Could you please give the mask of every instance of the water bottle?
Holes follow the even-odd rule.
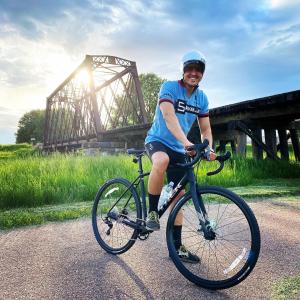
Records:
[[[159,200],[158,205],[158,210],[160,210],[165,204],[171,196],[172,195],[174,183],[172,181],[167,185],[165,185],[162,189]]]

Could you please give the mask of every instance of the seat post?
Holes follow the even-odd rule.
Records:
[[[143,174],[142,161],[142,155],[139,155],[136,157],[138,161],[139,170],[138,171],[141,176]]]
[[[137,156],[136,157],[138,161],[139,169],[138,171],[141,177],[140,176],[140,181],[139,183],[141,191],[142,206],[143,218],[145,221],[147,217],[147,209],[146,196],[145,183],[143,174],[142,161],[143,154],[141,154]]]

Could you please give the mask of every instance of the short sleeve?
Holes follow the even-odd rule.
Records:
[[[208,117],[209,115],[209,104],[208,99],[205,93],[203,92],[201,104],[200,111],[198,115],[198,117],[202,118],[204,117]]]
[[[163,83],[160,89],[158,100],[160,105],[162,102],[169,102],[173,104],[175,103],[176,99],[174,89],[174,87],[170,81],[165,81],[167,82]]]

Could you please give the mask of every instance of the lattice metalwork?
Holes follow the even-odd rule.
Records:
[[[101,135],[108,130],[120,128],[133,125],[147,124],[147,116],[146,112],[135,62],[112,56],[93,56],[87,55],[83,63],[47,98],[47,103],[44,136],[44,148],[63,146],[93,139],[101,140]]]

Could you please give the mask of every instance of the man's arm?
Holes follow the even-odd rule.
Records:
[[[213,140],[211,128],[210,121],[209,117],[198,117],[198,124],[200,128],[201,136],[201,140],[207,139],[209,141],[209,145],[211,149],[212,148],[213,142]],[[210,160],[214,160],[216,157],[215,153],[211,153],[210,158]]]
[[[200,128],[201,136],[201,140],[207,139],[209,142],[209,146],[212,148],[213,141],[209,117],[202,117],[204,118],[198,117],[198,124]]]
[[[175,137],[178,140],[186,147],[192,145],[193,145],[187,138],[180,126],[178,119],[176,116],[175,111],[173,104],[172,104],[168,102],[162,102],[160,105],[160,109],[161,111],[167,127],[170,131]]]

